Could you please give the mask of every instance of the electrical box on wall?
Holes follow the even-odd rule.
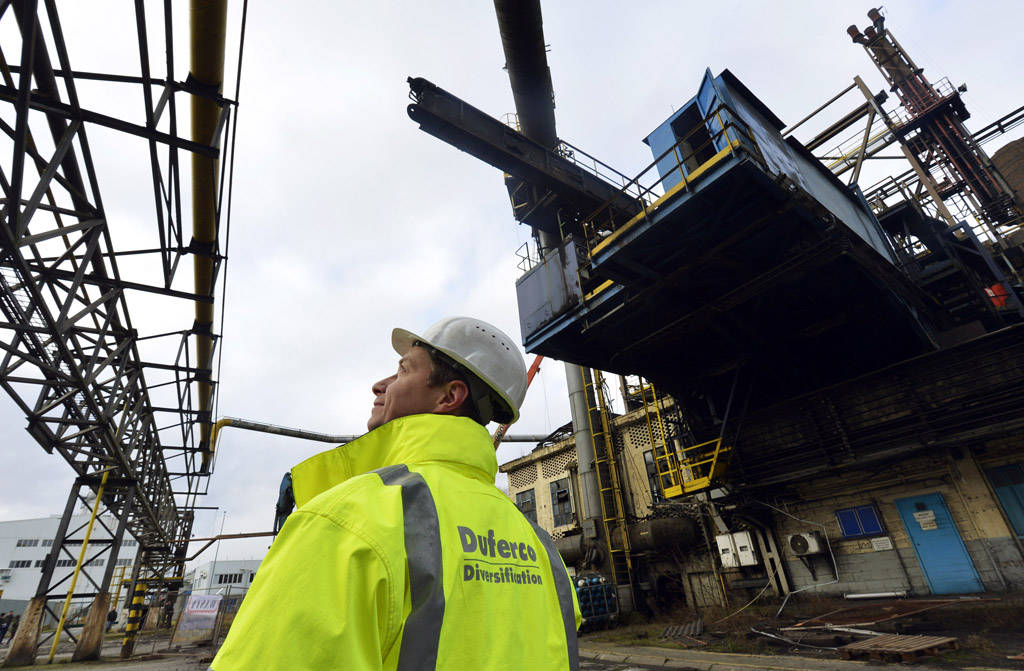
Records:
[[[721,563],[724,568],[734,568],[742,566],[751,566],[759,564],[758,558],[750,532],[743,531],[730,534],[724,534],[716,536],[716,540],[719,552]]]

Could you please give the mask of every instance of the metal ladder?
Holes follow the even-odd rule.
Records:
[[[680,469],[679,461],[675,452],[669,445],[668,434],[662,417],[661,404],[653,384],[639,376],[632,376],[637,382],[632,385],[627,377],[625,382],[627,395],[632,399],[637,399],[642,405],[650,444],[652,448],[659,486],[663,497],[671,498],[682,494],[686,473]]]
[[[611,423],[604,391],[604,378],[600,371],[594,369],[592,380],[588,380],[585,369],[581,368],[588,411],[587,415],[593,441],[595,466],[602,510],[602,519],[615,585],[632,585],[632,561],[622,495],[621,483],[616,463],[614,445],[611,432]]]
[[[671,498],[704,490],[717,486],[724,481],[732,453],[731,446],[722,446],[722,438],[679,449],[670,445],[661,408],[662,404],[653,385],[639,376],[636,384],[627,384],[627,393],[641,402],[645,415],[650,443],[653,450],[659,485],[665,498]]]

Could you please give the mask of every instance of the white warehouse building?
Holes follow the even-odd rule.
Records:
[[[0,521],[0,612],[14,611],[17,615],[22,613],[31,598],[36,594],[45,560],[52,550],[61,520],[61,515],[53,515],[46,518]],[[93,528],[86,558],[88,563],[83,570],[99,585],[111,556],[110,543],[111,536],[98,519]],[[69,528],[79,530],[71,536],[71,543],[64,546],[67,551],[57,558],[52,585],[73,573],[82,544],[74,544],[74,540],[83,538],[91,514],[87,511],[73,516]],[[118,551],[111,591],[118,586],[118,577],[122,572],[127,586],[138,549],[137,541],[126,535]],[[94,592],[95,588],[84,576],[80,576],[75,592]],[[116,520],[107,514],[102,518],[108,528],[116,529]],[[93,600],[90,596],[81,600],[85,606]]]
[[[248,591],[261,563],[262,559],[230,560],[217,560],[200,565],[187,571],[184,578],[183,592],[189,592],[203,594],[242,594]]]

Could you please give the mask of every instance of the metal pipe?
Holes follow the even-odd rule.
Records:
[[[554,149],[558,144],[554,111],[554,94],[550,71],[546,58],[546,47],[543,34],[543,20],[540,0],[494,0],[494,4],[510,83],[517,114],[518,129],[522,134],[549,149]],[[559,245],[559,237],[534,227],[533,231],[541,250],[551,249]]]
[[[584,520],[597,519],[601,514],[600,492],[596,476],[593,439],[588,420],[589,406],[587,401],[584,377],[589,375],[589,370],[566,362],[565,368],[579,474],[581,494],[583,501]]]
[[[891,591],[889,592],[865,593],[850,593],[844,594],[844,598],[848,600],[868,599],[887,598],[904,598],[908,595],[906,591]]]
[[[540,0],[493,0],[521,133],[549,149],[555,148],[558,143],[555,120],[553,86],[547,61],[543,33],[543,19]],[[593,438],[589,426],[584,380],[590,374],[588,370],[566,362],[565,370],[569,393],[585,519],[600,518],[600,495],[594,468]],[[542,249],[552,249],[560,243],[553,235],[534,229],[534,233]]]
[[[525,135],[549,148],[555,147],[558,141],[555,126],[553,85],[547,62],[543,31],[543,21],[540,0],[494,0],[504,54],[521,132]]]
[[[215,451],[218,436],[222,428],[229,427],[313,441],[330,443],[340,445],[356,440],[361,435],[335,435],[279,426],[271,424],[229,417],[223,417],[213,424],[210,436],[210,454]],[[539,443],[549,438],[548,434],[512,434],[503,436],[503,442],[518,442]]]
[[[854,88],[857,84],[852,84],[826,102],[792,126],[786,129],[782,132],[782,136],[786,137],[807,121],[822,111]]]
[[[210,296],[214,283],[217,211],[219,160],[192,154],[192,209],[194,257],[194,285],[196,295]],[[227,11],[227,0],[192,0],[190,8],[190,79],[200,87],[217,96],[221,93],[223,84]],[[221,113],[221,106],[209,97],[192,94],[191,103],[192,141],[213,147]],[[196,301],[195,305],[196,367],[202,370],[211,370],[214,346],[213,328],[214,304]],[[210,379],[197,381],[198,408],[201,413],[212,412],[213,385]],[[202,471],[208,472],[212,445],[209,441],[212,426],[208,419],[200,423],[200,442],[211,446],[202,456]]]

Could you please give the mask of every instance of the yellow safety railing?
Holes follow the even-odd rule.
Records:
[[[679,465],[682,472],[683,480],[680,493],[686,494],[704,490],[722,484],[725,478],[733,451],[731,446],[724,446],[721,438],[681,449]]]
[[[662,415],[661,402],[653,384],[642,378],[637,378],[638,382],[634,385],[627,384],[627,392],[631,398],[635,397],[641,404],[645,419],[649,441],[651,445],[661,493],[666,498],[671,498],[682,493],[684,478],[677,456],[672,448]]]

